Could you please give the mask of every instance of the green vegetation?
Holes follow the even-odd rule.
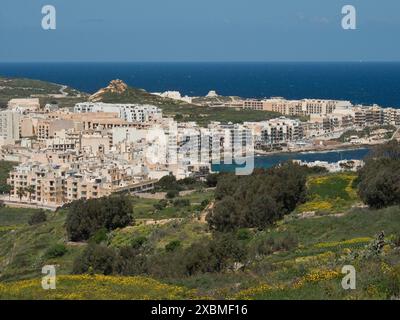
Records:
[[[371,156],[367,161],[365,167],[360,171],[359,180],[359,194],[362,200],[371,207],[376,208],[382,208],[387,206],[400,204],[400,143],[394,140],[385,145],[380,146],[375,149]]]
[[[101,245],[97,249],[101,252],[95,262],[91,261],[86,276],[60,276],[57,282],[59,298],[70,299],[84,298],[89,299],[112,297],[130,299],[144,297],[135,293],[134,277],[118,277],[114,274],[129,275],[139,273],[140,268],[147,265],[146,273],[159,280],[148,286],[141,294],[150,296],[157,291],[157,285],[176,286],[192,295],[178,295],[179,299],[206,297],[214,298],[279,299],[384,299],[400,295],[399,289],[393,281],[400,275],[397,266],[400,261],[395,249],[395,239],[400,228],[400,207],[392,207],[380,210],[358,209],[340,217],[327,216],[311,219],[285,219],[277,227],[263,231],[240,229],[233,236],[229,233],[215,242],[211,236],[204,238],[208,230],[200,223],[188,220],[160,226],[149,226],[147,231],[139,226],[123,231],[129,234],[147,234],[141,238],[135,237],[119,250],[115,251],[112,246]],[[44,263],[55,263],[60,265],[59,275],[72,273],[72,263],[84,247],[66,245],[67,252],[62,255],[50,254],[52,246],[45,243],[60,243],[53,233],[50,238],[43,238],[53,227],[61,231],[63,223],[62,212],[58,212],[45,223],[51,225],[51,229],[42,225],[39,230],[27,226],[12,239],[16,240],[15,257],[11,252],[2,250],[1,257],[11,258],[10,263],[14,268],[2,268],[2,279],[8,280],[40,277],[40,266]],[[5,283],[0,290],[0,297],[37,299],[46,294],[48,298],[54,298],[53,294],[43,293],[39,280],[29,280],[33,283],[26,287],[20,282]],[[341,267],[345,264],[356,265],[359,282],[355,291],[345,291],[341,289]],[[387,244],[379,257],[361,258],[361,253],[367,249],[377,233],[385,230]],[[121,284],[112,286],[119,295],[98,294],[95,287],[109,288],[112,280]],[[113,277],[93,276],[89,274],[111,272],[105,266],[113,270]],[[85,290],[79,290],[74,294],[74,289],[88,286],[92,279],[92,294]],[[5,248],[10,235],[1,237],[0,247]],[[155,250],[145,261],[140,253]],[[232,270],[233,262],[242,261],[244,266],[238,264],[239,269]],[[21,266],[21,254],[30,258]],[[35,241],[34,246],[26,244],[27,238]],[[23,269],[17,273],[16,264]],[[172,242],[174,249],[166,249]],[[116,253],[124,258],[116,260]],[[242,258],[243,248],[247,258]],[[192,227],[198,225],[194,234]],[[209,260],[210,250],[213,258]],[[43,244],[40,250],[36,246]]]
[[[41,279],[36,279],[11,283],[0,284],[0,299],[26,299],[55,300],[65,299],[86,300],[147,300],[151,299],[158,300],[167,300],[190,299],[194,297],[194,292],[190,290],[180,287],[166,284],[144,277],[123,277],[92,275],[65,275],[57,277],[57,290],[43,290],[41,286]]]
[[[87,95],[76,90],[68,87],[62,91],[67,95],[60,97],[56,97],[52,96],[61,94],[62,85],[52,83],[38,80],[19,78],[6,78],[0,77],[0,108],[6,108],[9,100],[16,98],[40,97],[40,103],[42,107],[47,103],[56,103],[62,107],[73,107],[76,103],[86,101],[88,96]]]
[[[0,208],[0,229],[7,228],[7,230],[0,231],[0,281],[5,281],[26,279],[30,279],[41,276],[41,268],[47,264],[55,264],[60,266],[57,270],[58,274],[67,274],[71,273],[73,261],[82,248],[76,245],[70,245],[66,242],[67,236],[66,237],[65,222],[66,213],[63,209],[55,213],[47,213],[48,217],[47,221],[38,225],[30,226],[28,224],[30,217],[39,210],[32,209],[12,208]],[[54,258],[48,256],[48,250],[58,243],[63,243],[68,249],[67,253],[60,257]]]
[[[47,221],[32,227],[27,223],[35,210],[28,214],[23,213],[25,209],[0,208],[0,222],[13,228],[0,231],[0,279],[4,281],[0,288],[0,298],[121,299],[144,299],[148,297],[186,299],[208,298],[213,299],[391,299],[400,297],[400,231],[400,207],[396,205],[380,209],[355,207],[359,202],[356,185],[363,181],[363,173],[358,177],[353,173],[329,174],[289,165],[256,173],[251,177],[236,177],[225,173],[214,177],[218,182],[216,189],[204,191],[203,186],[189,192],[184,189],[176,199],[147,199],[125,196],[129,203],[123,206],[130,209],[123,216],[135,216],[135,222],[118,226],[94,221],[97,226],[87,243],[71,243],[67,241],[66,218],[74,204],[53,213],[47,213]],[[272,211],[263,209],[265,204],[254,207],[254,216],[245,210],[234,213],[240,220],[236,227],[217,231],[204,220],[208,210],[214,213],[219,204],[229,197],[236,202],[232,210],[239,206],[252,206],[254,202],[249,194],[261,195],[266,192],[285,213],[266,224],[257,218]],[[47,293],[40,289],[40,268],[45,264],[57,264],[59,277],[57,285],[61,291]],[[346,291],[341,288],[342,267],[349,264],[355,266],[357,273],[357,289]],[[377,150],[372,161],[395,159],[400,153],[393,147]],[[303,214],[306,207],[318,201],[332,203],[327,211],[316,208],[317,214],[310,216]],[[77,207],[86,212],[103,212],[97,203],[91,208]],[[11,215],[8,209],[21,214],[21,218]],[[224,207],[224,218],[233,214]],[[24,279],[33,279],[26,282],[18,282]],[[112,217],[104,213],[101,217]],[[274,193],[273,186],[280,192]]]
[[[28,222],[29,225],[34,225],[42,223],[46,221],[47,219],[46,212],[45,214],[44,210],[40,210],[32,214]]]
[[[9,175],[9,173],[12,169],[17,163],[6,161],[2,161],[4,160],[0,161],[0,193],[9,193],[11,189],[11,188],[7,183],[7,179]]]
[[[67,252],[68,251],[65,245],[63,244],[56,244],[52,246],[46,251],[45,256],[50,259],[56,258],[64,256]]]
[[[69,239],[73,241],[78,241],[87,240],[98,232],[99,230],[104,228],[109,231],[129,225],[133,221],[131,201],[125,195],[117,195],[98,199],[83,200],[79,200],[72,203],[68,208],[68,214],[66,222],[66,227]]]
[[[142,219],[152,219],[157,220],[175,218],[182,218],[196,216],[204,209],[206,205],[213,197],[213,191],[200,189],[184,195],[170,199],[164,199],[160,200],[156,199],[148,199],[136,197],[132,198],[133,209],[135,213],[135,218],[139,221]]]
[[[221,176],[218,180],[216,192],[217,201],[213,210],[207,217],[207,221],[214,230],[221,231],[231,231],[243,227],[264,229],[272,225],[277,221],[294,210],[298,204],[302,203],[305,199],[306,187],[306,171],[300,166],[288,163],[279,167],[267,170],[260,170],[249,176],[240,177],[232,174],[228,174]]]
[[[370,137],[373,133],[374,131],[379,130],[387,130],[387,131],[383,136],[382,138],[386,139],[390,139],[393,135],[396,130],[396,127],[391,125],[381,125],[383,126],[378,126],[368,127],[358,130],[349,130],[342,134],[338,139],[338,141],[343,142],[349,142],[351,137],[366,138]]]
[[[331,213],[339,213],[344,212],[353,206],[360,202],[360,201],[357,195],[357,190],[354,185],[357,175],[356,173],[340,173],[338,174],[334,174],[316,175],[309,177],[307,182],[308,190],[307,201],[303,204],[297,207],[296,211],[300,213],[307,212],[314,212],[318,214]]]

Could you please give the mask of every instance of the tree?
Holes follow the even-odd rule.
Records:
[[[63,244],[55,244],[48,249],[45,254],[45,257],[51,259],[60,257],[64,256],[67,252],[68,251],[65,245]]]
[[[16,190],[17,196],[18,196],[20,201],[22,201],[22,199],[26,194],[26,192],[24,188],[22,187],[18,187],[17,192]]]
[[[386,144],[378,146],[372,151],[370,156],[367,158],[365,166],[359,171],[359,175],[357,180],[358,184],[358,193],[363,202],[372,208],[378,209],[393,205],[400,205],[400,143],[394,140]]]
[[[29,202],[31,202],[31,197],[33,192],[34,194],[35,190],[35,187],[32,185],[31,185],[27,187],[26,186],[25,190],[28,194],[29,198]]]
[[[175,177],[171,174],[161,178],[156,184],[156,188],[159,190],[163,191],[174,190],[180,191],[182,188],[177,181]]]
[[[0,185],[0,192],[4,194],[10,194],[10,193],[13,189],[13,187],[11,185],[7,184],[2,184],[4,185]]]
[[[73,267],[73,273],[78,274],[86,273],[90,272],[96,274],[100,274],[109,275],[113,273],[114,269],[114,265],[116,257],[116,252],[111,248],[105,246],[91,243],[93,244],[89,244],[82,254],[75,259]]]
[[[169,190],[166,195],[166,198],[171,199],[175,198],[175,197],[179,196],[179,191],[177,190]]]
[[[256,170],[251,176],[239,177],[229,174],[221,175],[218,181],[216,192],[216,198],[217,200],[213,209],[207,216],[207,220],[210,226],[214,230],[224,232],[232,231],[238,228],[254,228],[265,229],[294,210],[298,204],[306,200],[306,177],[307,171],[300,166],[288,163],[268,170]]]
[[[178,249],[181,245],[181,241],[177,240],[174,240],[170,242],[165,246],[165,250],[171,252],[172,252]]]
[[[208,187],[215,187],[217,186],[219,174],[215,173],[207,175],[206,179],[206,183]]]
[[[29,225],[36,225],[44,222],[48,219],[47,218],[46,214],[44,210],[40,210],[36,212],[30,217],[30,218],[28,222]]]
[[[118,228],[122,228],[133,222],[132,213],[132,204],[128,196],[122,195],[114,195],[112,196],[98,199],[80,200],[73,202],[69,207],[66,223],[66,227],[69,239],[73,241],[78,241],[87,240],[99,230],[104,228],[108,231]]]
[[[212,212],[207,215],[206,219],[211,228],[218,231],[231,231],[236,227],[238,223],[236,210],[238,209],[235,201],[232,196],[228,196],[221,200],[217,202]]]

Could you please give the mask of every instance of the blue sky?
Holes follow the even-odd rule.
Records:
[[[19,61],[296,61],[400,61],[400,0],[394,0],[324,0],[112,0],[1,0],[0,15],[0,62]],[[41,27],[41,7],[49,3],[57,8],[57,31],[44,31]],[[341,27],[341,7],[346,4],[353,4],[357,10],[357,30],[344,31]]]

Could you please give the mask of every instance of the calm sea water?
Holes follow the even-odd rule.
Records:
[[[361,149],[349,150],[341,150],[326,152],[302,153],[295,153],[277,154],[266,156],[260,156],[255,158],[255,168],[269,168],[281,163],[285,162],[289,160],[298,160],[310,162],[319,161],[325,161],[329,163],[333,163],[342,160],[361,160],[365,158],[371,150],[367,148],[359,148]],[[235,171],[236,166],[233,164],[230,165],[226,164],[222,164],[218,165],[213,165],[212,170],[218,172],[231,172]]]
[[[235,95],[243,97],[260,97],[281,96],[291,99],[312,98],[343,99],[350,100],[354,103],[371,104],[375,103],[388,107],[400,107],[400,63],[363,63],[358,63],[46,63],[0,64],[0,75],[6,76],[25,77],[44,80],[68,85],[85,92],[92,93],[107,85],[110,80],[118,78],[123,80],[132,86],[146,89],[151,92],[157,92],[171,90],[177,90],[188,95],[205,95],[210,90],[214,90],[223,95]]]

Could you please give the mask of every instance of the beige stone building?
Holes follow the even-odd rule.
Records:
[[[8,109],[14,110],[18,111],[22,113],[26,113],[38,111],[40,108],[40,103],[39,98],[24,98],[20,99],[11,99],[8,103]]]

